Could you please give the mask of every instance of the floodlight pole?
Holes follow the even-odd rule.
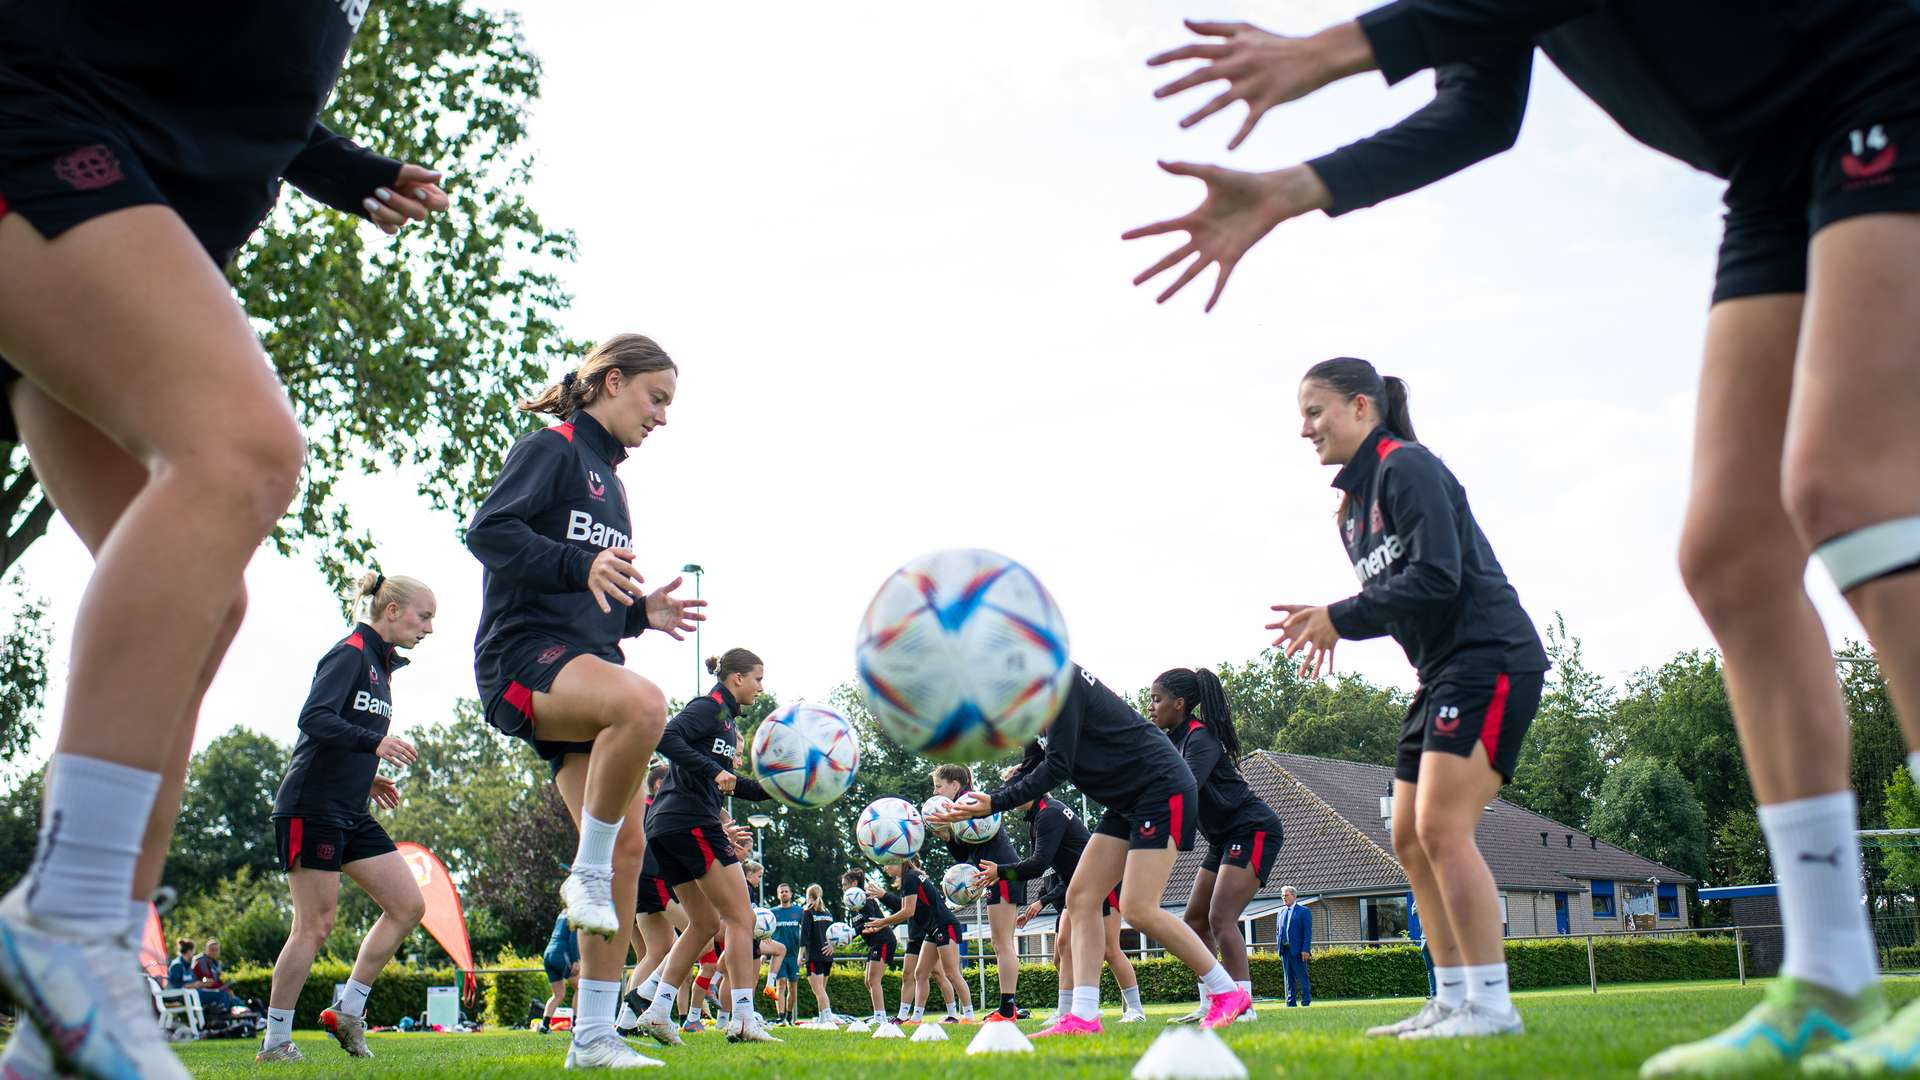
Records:
[[[695,622],[696,640],[696,680],[693,691],[693,698],[700,696],[702,688],[703,659],[701,644],[701,623]],[[701,598],[701,583],[704,572],[703,567],[693,562],[683,565],[682,573],[694,575],[696,600]]]

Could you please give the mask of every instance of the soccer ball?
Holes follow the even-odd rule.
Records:
[[[868,898],[864,889],[859,887],[849,887],[843,894],[843,900],[846,907],[850,910],[858,911],[863,909]]]
[[[848,923],[836,921],[829,926],[826,933],[828,943],[835,949],[845,948],[854,940],[855,932]]]
[[[952,826],[953,836],[957,841],[972,845],[985,843],[999,833],[1001,826],[1001,813],[995,812],[982,817],[969,818],[956,823]]]
[[[924,841],[924,828],[918,812],[906,799],[886,797],[874,801],[863,810],[856,824],[855,839],[863,854],[880,865],[892,865],[916,854]]]
[[[753,775],[775,799],[791,807],[809,809],[822,807],[839,799],[854,782],[861,750],[852,725],[833,708],[800,702],[777,710],[759,726],[752,741],[750,761]]]
[[[935,814],[950,809],[953,805],[952,799],[936,794],[925,801],[921,807],[921,817],[927,829],[942,840],[949,840],[953,838],[953,826],[949,824],[939,824],[928,820]]]
[[[997,554],[979,549],[954,549],[923,556],[896,570],[880,587],[864,615],[858,636],[856,660],[860,688],[882,731],[908,751],[942,761],[974,761],[993,758],[1031,742],[1053,719],[1066,698],[1073,673],[1065,620],[1048,592],[1024,566]]]
[[[941,889],[943,894],[950,903],[963,906],[974,903],[982,895],[982,890],[974,887],[972,883],[974,876],[980,872],[980,867],[970,863],[957,863],[946,871],[941,880]]]
[[[776,920],[772,911],[763,907],[754,907],[754,938],[759,939],[766,939],[771,937],[776,927]]]

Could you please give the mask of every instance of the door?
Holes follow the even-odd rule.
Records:
[[[1558,934],[1566,935],[1570,932],[1569,913],[1569,894],[1565,892],[1555,892],[1554,897],[1555,917]]]

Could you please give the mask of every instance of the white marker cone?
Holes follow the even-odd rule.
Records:
[[[874,1032],[872,1037],[876,1039],[903,1039],[907,1037],[896,1023],[890,1021],[883,1024]]]
[[[1248,1071],[1222,1040],[1210,1030],[1187,1027],[1172,1027],[1164,1030],[1137,1063],[1131,1074],[1133,1080],[1246,1080]]]
[[[1028,1037],[1012,1022],[996,1022],[983,1023],[978,1033],[971,1041],[965,1050],[968,1055],[988,1053],[1033,1053],[1034,1048]]]
[[[873,1029],[863,1020],[854,1019],[844,1030],[848,1033],[867,1034]]]
[[[913,1042],[927,1042],[948,1041],[948,1036],[940,1024],[922,1024],[909,1040]]]

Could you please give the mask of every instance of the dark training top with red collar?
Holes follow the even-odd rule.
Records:
[[[740,707],[723,684],[718,684],[705,696],[692,700],[665,724],[657,750],[668,760],[669,770],[657,791],[645,821],[645,832],[650,839],[700,828],[716,828],[722,820],[724,795],[713,781],[722,772],[732,772],[739,735],[734,721],[740,714]],[[771,797],[757,781],[737,774],[733,797],[754,801],[766,801]]]
[[[391,727],[392,707],[389,683],[392,673],[410,662],[368,625],[361,623],[319,661],[311,690],[298,720],[299,733],[286,774],[276,796],[273,814],[346,825],[364,818],[378,762],[374,752]]]
[[[1200,720],[1188,720],[1168,732],[1198,782],[1196,825],[1215,848],[1229,835],[1265,830],[1277,838],[1283,833],[1280,817],[1247,783],[1217,735]]]
[[[1539,636],[1470,510],[1463,488],[1442,462],[1423,445],[1394,438],[1382,426],[1371,433],[1332,481],[1347,496],[1340,520],[1341,536],[1362,587],[1358,594],[1328,606],[1328,614],[1341,637],[1355,640],[1390,635],[1402,646],[1424,685],[1448,670],[1511,673],[1544,671],[1549,666]]]
[[[999,877],[1006,880],[1028,880],[1040,877],[1050,868],[1062,882],[1071,878],[1090,838],[1088,829],[1062,800],[1048,796],[1041,796],[1033,801],[1023,816],[1030,826],[1032,850],[1027,859],[999,865]]]
[[[611,612],[603,612],[587,587],[590,566],[602,549],[631,547],[631,523],[625,491],[614,470],[627,456],[626,448],[589,414],[577,411],[569,422],[521,436],[510,451],[501,472],[467,530],[466,545],[483,565],[483,602],[476,642],[476,679],[484,697],[513,675],[507,667],[531,649],[558,643],[584,650],[615,665],[625,662],[618,642],[647,629],[644,601],[627,606],[610,599]]]

